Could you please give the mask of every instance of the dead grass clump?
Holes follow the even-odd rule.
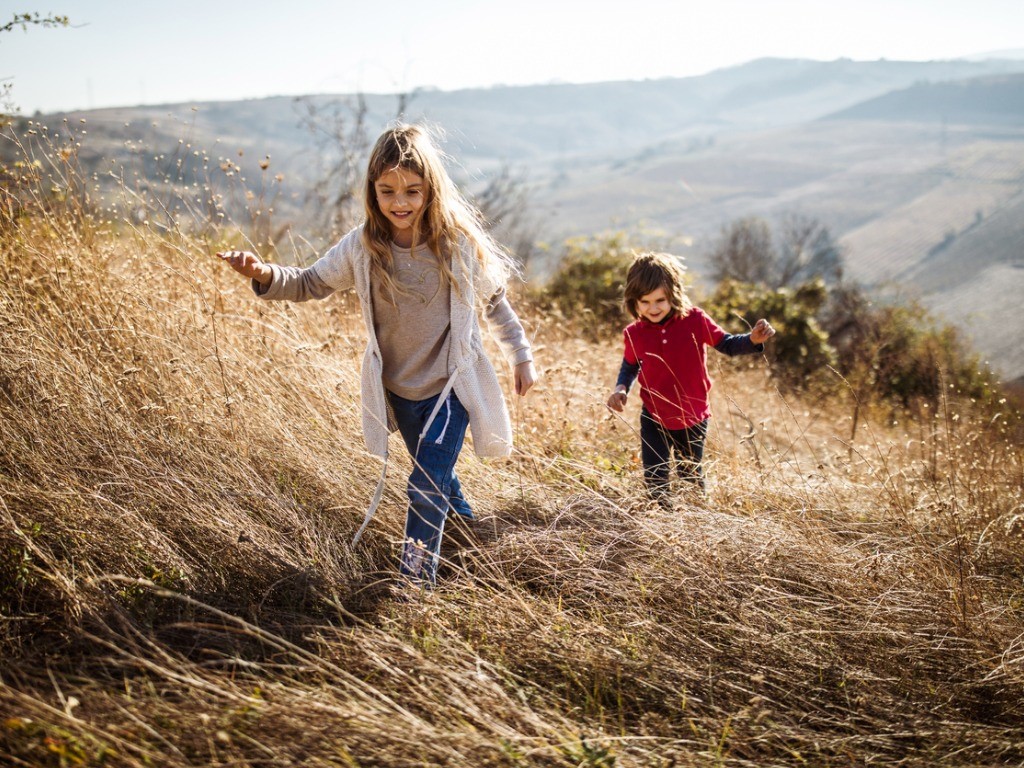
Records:
[[[1021,707],[982,679],[997,668],[989,658],[991,637],[959,637],[955,610],[936,613],[932,595],[946,586],[922,550],[902,543],[899,532],[851,547],[848,531],[837,535],[816,520],[795,519],[779,509],[756,518],[688,506],[669,514],[652,508],[629,509],[576,499],[544,528],[532,527],[507,536],[499,543],[511,583],[538,597],[526,611],[511,603],[496,622],[507,630],[498,638],[486,630],[500,608],[492,603],[474,627],[472,611],[459,611],[456,628],[526,680],[553,680],[546,690],[564,707],[631,732],[664,720],[662,735],[702,750],[727,722],[730,731],[722,746],[753,759],[794,753],[842,756],[863,732],[885,733],[895,718],[911,733],[942,731],[937,709],[982,739],[998,739],[1020,726]],[[905,737],[875,738],[873,747],[894,756],[906,749]],[[865,556],[864,549],[892,551],[887,564]],[[928,748],[954,750],[953,744],[930,738]],[[966,669],[975,669],[977,677],[954,684]],[[976,724],[981,701],[987,702],[983,725]],[[705,740],[694,743],[694,724],[699,724]],[[537,602],[558,610],[538,616]]]

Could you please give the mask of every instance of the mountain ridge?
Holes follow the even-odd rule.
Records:
[[[793,211],[822,220],[846,248],[848,275],[879,290],[914,273],[952,232],[961,232],[981,215],[976,229],[954,251],[991,269],[1013,261],[1015,252],[971,255],[969,244],[1024,242],[1024,225],[1004,224],[990,238],[984,231],[996,221],[993,214],[1024,187],[1024,60],[926,62],[760,59],[700,76],[589,84],[551,84],[451,91],[423,90],[408,95],[405,118],[441,125],[457,182],[472,192],[503,171],[523,180],[535,218],[535,238],[550,242],[611,228],[655,230],[699,271],[710,242],[727,222],[749,214],[774,219]],[[363,98],[365,134],[374,135],[397,115],[399,96],[322,95],[86,111],[36,118],[34,122],[85,121],[89,133],[78,155],[90,171],[108,170],[112,163],[130,170],[133,183],[156,190],[163,175],[182,189],[217,176],[217,164],[249,180],[262,179],[275,191],[274,215],[300,229],[311,208],[304,191],[325,173],[332,159],[301,120],[313,110],[352,122]],[[997,330],[1024,333],[1024,326],[1008,308],[982,328],[967,310],[950,317],[984,344]],[[957,307],[957,284],[938,275],[917,298]],[[944,118],[937,104],[957,93],[962,104],[999,105],[1000,113],[976,109]],[[1009,377],[1024,376],[1024,360],[1001,371]],[[205,165],[190,155],[208,153]]]

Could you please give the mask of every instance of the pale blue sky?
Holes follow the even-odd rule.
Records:
[[[177,0],[172,3],[118,0],[0,0],[0,20],[7,21],[15,11],[67,14],[73,28],[16,30],[0,36],[0,79],[13,83],[12,96],[24,113],[154,103],[224,100],[309,93],[390,92],[424,86],[452,89],[505,84],[623,80],[693,75],[767,56],[831,60],[837,58],[923,60],[956,57],[1024,47],[1024,3],[1019,0],[745,0],[548,0],[376,2],[369,0]]]

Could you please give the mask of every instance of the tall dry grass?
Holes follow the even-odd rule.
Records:
[[[778,394],[763,360],[716,361],[707,503],[683,496],[671,513],[645,503],[640,491],[635,401],[622,419],[603,408],[621,355],[616,338],[585,342],[574,319],[553,319],[522,306],[544,378],[533,393],[512,403],[519,449],[509,462],[484,463],[465,451],[458,468],[481,520],[449,525],[439,588],[418,602],[396,602],[387,587],[403,525],[405,460],[397,448],[380,512],[359,546],[350,545],[380,468],[363,450],[358,427],[358,369],[363,334],[350,297],[307,306],[264,304],[210,255],[225,232],[189,208],[169,218],[142,193],[131,194],[157,210],[145,220],[90,196],[89,184],[56,154],[48,170],[6,191],[0,259],[0,755],[9,765],[465,766],[1023,765],[1024,757],[1024,537],[1022,451],[1014,420],[950,396],[935,417],[911,422],[869,403],[851,443],[852,395],[837,378],[833,395],[807,402]],[[315,254],[298,245],[278,257],[304,262]]]

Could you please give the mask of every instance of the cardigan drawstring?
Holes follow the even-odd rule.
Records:
[[[442,405],[446,403],[459,372],[459,368],[455,368],[438,397],[433,409],[420,434],[417,445],[416,455],[418,455],[420,446]],[[446,419],[445,431],[447,427],[447,421]],[[448,416],[450,417],[450,406]],[[440,438],[437,443],[441,443]]]
[[[363,533],[369,524],[375,513],[381,499],[384,487],[389,453],[385,452],[381,474],[371,501],[363,520],[352,541],[353,548],[358,543]]]

